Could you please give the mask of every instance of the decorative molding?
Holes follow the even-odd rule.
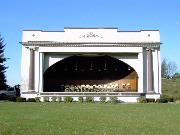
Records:
[[[88,32],[88,33],[81,36],[79,37],[82,38],[104,38],[92,32]]]
[[[154,48],[159,48],[161,44],[160,42],[134,42],[130,43],[132,42],[127,43],[125,42],[126,43],[120,42],[103,42],[105,43],[101,42],[61,42],[45,41],[29,41],[27,42],[21,42],[22,45],[26,47],[137,47]]]
[[[37,94],[39,93],[34,90],[28,90],[20,93],[23,94]]]
[[[147,46],[146,51],[151,51],[149,50],[154,51],[155,51],[154,47],[148,47]]]
[[[39,46],[35,45],[37,46],[32,45],[30,46],[26,46],[27,49],[31,49],[35,51],[39,50]]]

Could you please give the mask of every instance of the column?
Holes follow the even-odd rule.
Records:
[[[39,54],[39,92],[43,92],[43,79],[44,65],[44,54],[45,53],[41,52]]]
[[[33,48],[30,48],[30,59],[29,72],[29,90],[34,90],[34,52]]]
[[[147,57],[148,65],[147,63],[148,67],[148,71],[147,69],[148,73],[148,90],[147,88],[148,91],[146,92],[150,93],[154,92],[154,87],[153,72],[153,62],[152,49],[148,49],[147,52]]]

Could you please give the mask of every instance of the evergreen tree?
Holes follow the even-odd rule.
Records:
[[[7,68],[8,67],[5,67],[4,61],[5,63],[6,59],[4,56],[4,48],[5,46],[3,38],[1,37],[1,33],[0,36],[0,90],[5,90],[7,88],[6,79],[5,73]]]

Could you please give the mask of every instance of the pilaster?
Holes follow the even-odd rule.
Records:
[[[39,54],[39,92],[43,92],[43,80],[44,66],[44,54],[45,53],[41,52]]]

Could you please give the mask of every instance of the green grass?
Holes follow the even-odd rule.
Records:
[[[174,79],[162,79],[162,93],[169,96],[176,97],[180,97],[180,79],[172,80]]]
[[[72,103],[68,104],[62,103],[32,103],[0,102],[0,135],[52,135],[180,135],[180,104],[93,104],[89,103],[89,104]]]

